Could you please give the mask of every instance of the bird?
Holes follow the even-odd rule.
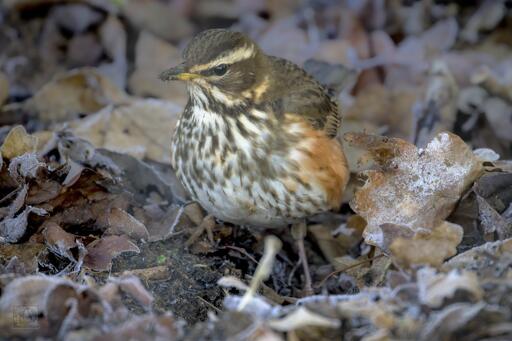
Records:
[[[306,220],[309,216],[339,208],[350,174],[341,144],[336,137],[341,123],[341,115],[336,102],[330,95],[329,91],[299,66],[287,60],[268,55],[246,34],[226,29],[211,29],[201,32],[191,39],[182,54],[183,62],[162,72],[159,77],[164,81],[185,81],[187,85],[188,101],[176,125],[171,145],[171,165],[193,201],[197,202],[212,216],[222,221],[257,229],[282,228],[291,225],[292,234],[297,242],[300,260],[305,272],[305,290],[311,293],[311,281],[304,248],[304,237],[306,233]]]

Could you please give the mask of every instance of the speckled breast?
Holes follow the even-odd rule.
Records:
[[[193,199],[197,201],[211,214],[224,221],[258,227],[280,227],[312,214],[330,209],[325,191],[304,173],[301,164],[306,147],[307,140],[301,140],[300,131],[284,131],[272,117],[256,110],[250,110],[245,114],[233,118],[206,111],[202,107],[187,106],[177,125],[172,145],[172,163],[177,175]]]

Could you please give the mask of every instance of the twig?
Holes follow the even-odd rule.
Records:
[[[322,287],[327,280],[334,275],[339,274],[341,273],[357,267],[364,264],[368,263],[385,256],[384,254],[381,254],[376,256],[352,265],[346,267],[339,270],[334,271],[329,274],[317,285],[314,287],[318,288]]]
[[[231,245],[228,245],[220,248],[226,248],[234,250],[244,255],[252,261],[257,264],[259,264],[259,262],[244,249],[243,248]]]
[[[197,298],[204,303],[215,310],[219,313],[223,312],[218,308],[214,306],[214,305],[203,298],[199,296],[196,295],[196,299]]]

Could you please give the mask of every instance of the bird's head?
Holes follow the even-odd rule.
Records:
[[[189,89],[198,90],[204,93],[224,102],[248,99],[258,95],[258,89],[264,89],[268,77],[266,57],[255,43],[244,34],[223,29],[210,29],[202,32],[193,38],[183,52],[184,62],[161,73],[159,78],[165,81],[174,80],[187,81]]]

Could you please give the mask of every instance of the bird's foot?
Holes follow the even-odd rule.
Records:
[[[309,296],[314,294],[312,287],[312,282],[306,255],[304,244],[304,239],[306,235],[307,231],[307,226],[305,222],[300,222],[302,223],[293,224],[291,230],[292,235],[295,240],[297,244],[299,255],[300,262],[302,263],[304,274],[304,283],[303,292],[304,296]]]
[[[213,215],[208,215],[203,218],[201,223],[196,227],[191,235],[185,243],[185,247],[189,247],[195,243],[202,234],[206,231],[208,240],[212,246],[214,243],[213,229],[214,229],[216,224],[215,219]]]

